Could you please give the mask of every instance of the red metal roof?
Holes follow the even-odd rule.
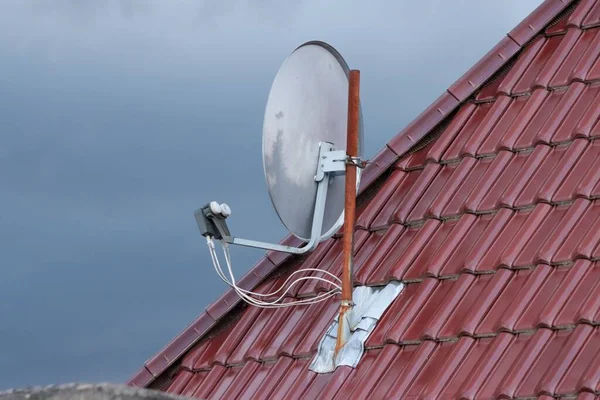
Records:
[[[366,342],[366,351],[357,368],[340,367],[332,374],[317,374],[307,369],[323,334],[335,316],[339,301],[334,300],[311,306],[267,310],[241,306],[234,292],[226,293],[128,382],[132,385],[153,385],[167,391],[202,398],[387,398],[477,398],[581,395],[582,399],[600,392],[600,194],[600,60],[600,0],[548,1],[539,7],[377,155],[363,175],[356,229],[355,279],[357,284],[376,285],[398,278],[407,284],[404,290],[390,306]],[[270,251],[240,283],[263,292],[280,285],[288,274],[299,266],[316,267],[341,275],[341,240],[338,236],[321,243],[315,252],[299,259]],[[296,297],[311,296],[324,288],[309,280],[292,294]]]

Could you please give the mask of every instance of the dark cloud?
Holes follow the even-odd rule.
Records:
[[[499,2],[429,0],[421,2],[395,1],[361,2],[325,1],[125,1],[24,0],[4,3],[0,19],[0,50],[3,71],[0,75],[0,251],[0,344],[0,388],[76,380],[123,381],[182,329],[225,289],[213,270],[192,216],[194,209],[212,199],[229,202],[233,210],[231,227],[239,236],[276,241],[286,233],[270,205],[263,176],[261,156],[262,115],[272,77],[287,54],[300,43],[317,37],[336,46],[352,66],[361,69],[366,155],[373,155],[540,2],[536,0]],[[233,255],[236,274],[241,275],[262,255],[260,251],[236,248]]]

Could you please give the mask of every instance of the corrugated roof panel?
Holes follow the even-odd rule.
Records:
[[[302,393],[296,393],[291,390],[297,380],[302,379],[308,374],[315,374],[308,370],[309,359],[295,359],[275,386],[266,398],[275,398],[273,399],[297,396]],[[262,396],[258,397],[262,399]]]
[[[571,51],[551,81],[549,86],[554,87],[566,86],[575,78],[575,69],[594,40],[598,32],[593,30],[589,30],[583,32],[578,38]],[[576,31],[582,32],[577,29],[571,28],[571,32]]]
[[[370,227],[372,229],[380,229],[388,227],[392,221],[392,216],[395,209],[394,205],[401,204],[407,196],[410,189],[420,177],[423,171],[423,169],[409,172],[403,179],[392,185],[382,188],[382,195],[388,199],[386,203],[378,213],[374,219]],[[386,194],[390,192],[390,196]]]
[[[218,387],[220,383],[228,369],[226,367],[219,365],[215,365],[204,377],[204,378],[193,392],[189,392],[185,395],[192,397],[203,398],[208,398],[213,390]]]
[[[403,181],[408,178],[411,174],[402,170],[394,170],[386,181],[376,197],[371,202],[367,208],[357,217],[356,224],[356,228],[369,229],[373,226],[374,220],[388,202],[398,186],[402,185]],[[400,191],[400,193],[404,193],[404,191]]]
[[[246,388],[254,378],[261,366],[261,364],[254,362],[249,362],[244,364],[241,368],[237,368],[236,374],[229,383],[224,379],[219,387],[219,392],[213,392],[210,397],[212,398],[233,399],[238,398],[238,394],[244,391]],[[235,370],[231,367],[231,371]]]
[[[406,195],[400,203],[395,204],[396,208],[392,216],[392,222],[399,223],[404,223],[408,221],[408,218],[412,210],[425,193],[429,187],[434,181],[440,171],[443,167],[439,164],[435,163],[431,163],[426,165],[420,177],[406,193]]]
[[[569,23],[568,21],[569,26],[576,26],[581,28],[584,20],[588,13],[593,9],[596,4],[596,0],[581,0],[575,9],[569,17]]]
[[[373,350],[366,352],[360,364],[354,369],[352,371],[344,383],[337,392],[335,397],[331,397],[338,400],[352,398],[353,396],[353,392],[359,388],[361,381],[370,379],[372,371],[382,351],[381,349],[373,349]]]
[[[431,256],[427,263],[421,267],[419,276],[431,276],[435,277],[455,275],[461,271],[462,267],[461,262],[453,263],[454,260],[460,260],[474,241],[474,235],[478,235],[478,232],[482,230],[484,224],[477,224],[478,218],[473,215],[468,214],[463,216],[457,221],[449,220],[444,224],[452,229],[451,230],[441,244]]]
[[[497,94],[514,95],[514,89],[525,73],[529,70],[534,60],[537,60],[538,55],[543,48],[547,52],[547,38],[543,36],[538,36],[520,53],[516,59],[514,64],[510,69],[506,75],[498,79],[497,91],[492,93],[490,92],[478,95],[485,99],[494,98]]]
[[[574,48],[582,33],[582,31],[575,27],[570,27],[552,55],[544,66],[543,70],[539,74],[533,81],[533,87],[542,87],[546,88],[550,87],[550,81],[568,58]]]
[[[522,94],[531,92],[535,88],[534,83],[537,77],[544,69],[559,47],[565,36],[563,34],[546,38],[541,47],[536,53],[522,73],[518,78],[514,86],[510,89],[507,87],[503,89],[506,91],[510,90],[511,94]],[[530,59],[524,57],[520,62],[524,63]],[[521,68],[519,68],[520,73]]]
[[[543,103],[536,109],[529,109],[527,110],[533,114],[529,122],[515,142],[513,148],[517,150],[521,150],[530,148],[537,144],[540,130],[553,114],[560,112],[558,108],[564,95],[565,95],[567,91],[563,89],[549,92],[545,97]]]
[[[397,342],[408,343],[418,342],[423,339],[425,330],[432,321],[437,310],[444,305],[447,298],[451,297],[450,294],[455,285],[455,281],[449,280],[438,281],[432,278],[427,279],[435,282],[430,286],[436,286],[428,296],[419,296],[419,292],[413,299],[426,300],[415,304],[418,309],[413,318],[400,318],[391,330],[395,332],[403,331],[403,335],[395,335],[390,338]],[[424,289],[427,291],[427,286],[423,285]]]
[[[275,334],[267,344],[261,349],[262,351],[257,357],[258,359],[265,360],[274,360],[280,355],[290,355],[293,353],[286,350],[286,340],[292,335],[297,332],[298,329],[302,329],[302,322],[306,315],[309,311],[311,307],[291,307],[286,315],[286,319],[280,322],[279,329],[273,330]]]
[[[201,368],[214,362],[222,364],[226,364],[231,355],[238,347],[245,333],[252,328],[253,325],[261,313],[261,309],[251,307],[245,311],[243,316],[233,328],[230,332],[225,332],[220,336],[224,336],[224,340],[214,340],[218,343],[221,342],[220,346],[213,352],[203,354],[202,358],[199,357],[195,363],[195,368]]]
[[[523,176],[523,171],[530,169],[535,168],[539,158],[543,157],[548,149],[544,146],[539,146],[532,151],[521,152],[513,155],[501,173],[496,178],[493,184],[488,190],[484,192],[480,190],[483,195],[480,202],[475,206],[473,204],[469,210],[478,213],[492,212],[498,209],[502,204],[502,196],[514,180],[520,180]]]
[[[590,194],[586,196],[586,191],[578,191],[584,182],[584,179],[590,171],[594,171],[594,163],[597,163],[600,156],[600,141],[595,141],[586,147],[583,153],[569,172],[569,175],[565,177],[562,183],[554,193],[551,199],[552,202],[562,202],[572,200],[576,197],[581,196],[591,198]]]
[[[409,221],[414,224],[430,215],[429,210],[434,200],[442,196],[446,196],[445,185],[451,181],[456,185],[454,182],[456,178],[451,175],[457,170],[458,164],[454,163],[450,163],[442,166],[437,172],[435,177],[407,216],[405,220],[401,219],[397,220],[402,222]],[[439,164],[430,164],[434,166]]]
[[[591,206],[592,203],[585,199],[577,199],[568,209],[563,218],[557,225],[549,236],[547,236],[544,242],[537,252],[535,260],[549,264],[555,264],[554,255],[560,245],[565,242],[567,238],[572,232],[577,234],[578,230],[577,228],[581,227],[580,222],[581,218]],[[571,259],[565,259],[564,262],[571,261]]]
[[[478,164],[474,158],[466,157],[461,160],[451,176],[436,198],[431,201],[431,204],[424,216],[436,218],[440,219],[455,215],[460,213],[460,207],[464,201],[468,192],[474,185],[484,171],[486,166],[475,169]]]
[[[437,220],[430,219],[425,222],[425,224],[417,230],[413,239],[408,245],[402,255],[387,273],[387,278],[404,279],[405,273],[418,257],[424,252],[424,248],[428,245],[443,223]],[[404,232],[408,233],[409,229]]]
[[[507,96],[501,95],[493,102],[490,110],[482,122],[470,137],[461,150],[459,156],[469,155],[473,157],[479,155],[477,150],[486,140],[490,135],[496,132],[501,132],[505,125],[509,125],[511,121],[516,115],[522,106],[522,102],[514,100]]]
[[[200,379],[197,375],[189,370],[184,370],[182,369],[176,374],[171,385],[168,387],[167,392],[174,394],[181,394],[190,381],[194,379]]]
[[[472,103],[468,103],[459,108],[459,109],[454,117],[436,140],[432,144],[426,156],[426,160],[430,162],[439,162],[441,159],[443,154],[454,141],[457,135],[463,128],[470,119],[474,111],[480,107]]]
[[[198,369],[209,368],[212,364],[216,355],[223,344],[227,340],[228,336],[228,331],[223,331],[223,332],[213,337],[207,342],[203,352],[199,354],[196,359],[189,358],[189,362],[192,363],[192,369]],[[190,355],[192,355],[195,353],[191,352]],[[239,340],[239,339],[240,338],[233,338]]]
[[[587,74],[585,79],[589,81],[597,81],[600,77],[600,57],[597,57],[593,65]]]
[[[371,234],[374,238],[379,238],[373,244],[372,256],[365,260],[364,263],[356,265],[355,274],[356,281],[363,284],[367,282],[378,283],[384,283],[388,277],[388,273],[394,263],[398,261],[408,245],[412,242],[412,238],[417,232],[416,228],[408,229],[398,224],[394,224],[388,229],[384,231],[378,231]]]
[[[476,135],[481,125],[487,121],[489,114],[491,119],[492,112],[495,102],[478,104],[476,110],[472,113],[467,121],[462,128],[456,135],[441,158],[444,161],[459,159],[463,153],[463,149],[465,145],[469,141],[472,136]]]
[[[403,257],[403,260],[407,260],[407,269],[402,274],[402,279],[409,281],[421,279],[427,275],[433,275],[428,271],[428,267],[432,265],[435,259],[437,252],[447,239],[449,239],[450,235],[454,235],[454,229],[457,224],[458,220],[451,220],[441,223],[435,220],[430,220],[426,222],[431,225],[435,224],[437,228],[434,233],[429,239],[423,248],[418,251],[418,255],[413,259]],[[399,269],[394,270],[399,272]]]
[[[475,336],[476,329],[484,318],[496,303],[508,284],[514,273],[502,268],[495,274],[490,274],[478,275],[467,293],[460,304],[455,309],[446,322],[444,326],[437,336],[441,339],[446,339],[459,336],[464,334]],[[487,329],[491,333],[494,329]],[[475,304],[479,305],[476,307],[472,306]],[[482,330],[486,331],[484,327]]]
[[[553,171],[561,165],[563,160],[568,152],[572,148],[569,146],[564,145],[560,146],[552,147],[549,153],[547,153],[543,161],[534,173],[530,180],[524,184],[512,203],[514,207],[520,209],[540,202],[540,194],[542,186],[550,179],[553,177]]]
[[[267,399],[282,383],[286,376],[295,377],[300,371],[294,368],[297,363],[302,365],[301,361],[307,361],[303,360],[297,360],[287,357],[281,357],[274,363],[262,364],[260,370],[264,375],[264,379],[252,383],[251,386],[255,391],[245,390],[244,394],[245,398]]]
[[[420,334],[423,339],[433,339],[440,338],[440,331],[444,326],[452,317],[456,317],[458,314],[454,313],[455,309],[459,307],[459,306],[471,291],[478,279],[474,275],[468,274],[463,274],[455,281],[450,286],[450,290],[446,295],[441,306],[434,312],[432,317],[427,322],[423,330]],[[461,326],[461,331],[465,330]]]
[[[556,326],[563,327],[571,324],[573,320],[580,322],[582,312],[586,311],[585,302],[591,297],[600,295],[600,264],[594,262],[591,266],[587,266],[587,261],[577,261],[582,265],[580,268],[586,267],[586,273],[580,280],[575,290],[572,292],[570,297],[564,300],[561,309],[558,313],[553,322]]]
[[[508,131],[514,129],[513,125],[521,123],[521,119],[518,117],[524,112],[523,110],[528,103],[529,96],[521,96],[513,99],[503,115],[498,120],[485,139],[479,142],[477,148],[467,152],[474,156],[483,156],[496,154],[502,147],[501,142]],[[496,102],[506,98],[506,96],[501,96]]]
[[[582,376],[584,376],[589,367],[600,354],[600,348],[598,348],[597,344],[600,339],[600,330],[594,329],[591,333],[587,335],[585,343],[581,347],[577,354],[573,355],[573,359],[570,365],[566,366],[563,365],[564,371],[560,371],[563,377],[558,377],[554,381],[551,390],[555,393],[567,393],[571,388],[579,386]]]
[[[395,370],[388,373],[396,375],[396,380],[389,389],[388,393],[393,393],[401,398],[406,397],[407,393],[406,393],[416,379],[431,357],[435,356],[437,346],[434,342],[428,341],[416,348],[407,365],[397,374]]]
[[[258,396],[262,393],[265,398],[265,392],[268,394],[273,387],[278,384],[278,379],[282,376],[293,361],[291,358],[285,357],[281,357],[275,362],[257,363],[251,360],[249,363],[258,365],[258,367],[248,381],[245,387],[237,393],[237,397],[232,397],[232,399],[260,398]]]
[[[498,197],[498,201],[495,205],[496,207],[501,206],[512,208],[516,208],[515,206],[516,200],[528,184],[533,180],[533,176],[539,171],[542,164],[551,152],[551,147],[544,145],[537,145],[531,153],[521,153],[527,156],[522,165],[520,165],[520,170],[506,186],[503,192]],[[513,162],[518,159],[519,158],[513,158]],[[530,205],[534,202],[526,204],[526,205]]]
[[[561,349],[568,349],[571,344],[569,338],[578,336],[581,331],[581,327],[587,327],[581,324],[575,331],[557,331],[552,333],[551,337],[543,348],[534,362],[530,366],[527,372],[520,380],[515,393],[516,398],[539,393],[542,394],[549,394],[544,392],[544,388],[540,385],[545,377],[547,376],[555,363],[560,363],[564,361],[561,356]]]
[[[176,387],[181,385],[183,387],[179,393],[180,395],[191,397],[205,380],[208,375],[213,371],[211,370],[206,370],[194,372],[194,376],[190,379],[184,375],[178,375],[171,387],[177,390]],[[215,372],[213,378],[216,374]]]
[[[579,82],[575,82],[569,86],[561,100],[552,114],[540,129],[535,138],[535,143],[544,143],[549,144],[556,143],[552,139],[559,127],[567,116],[577,117],[577,112],[573,113],[573,106],[587,87],[585,84]],[[571,138],[568,136],[567,140]],[[588,104],[587,102],[584,107]]]
[[[405,171],[411,171],[417,169],[422,169],[427,161],[427,155],[429,151],[432,147],[434,143],[429,143],[418,151],[409,153],[406,157],[403,157],[396,162],[394,166],[396,168]]]
[[[301,336],[296,336],[295,339],[298,344],[291,353],[295,356],[312,356],[316,351],[320,340],[327,328],[339,309],[339,301],[332,299],[324,302],[325,306],[318,314],[316,314],[317,310],[313,307],[308,307],[314,310],[312,316],[310,313],[305,321],[311,321],[305,325],[307,325],[305,333]]]
[[[597,25],[600,25],[600,4],[596,2],[595,3],[595,4],[590,10],[587,14],[582,24],[582,27],[589,27]]]

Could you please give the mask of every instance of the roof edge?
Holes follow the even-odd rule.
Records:
[[[434,129],[449,115],[469,98],[531,40],[539,33],[567,7],[576,0],[545,0],[473,66],[447,89],[426,109],[388,142],[379,153],[372,158],[362,174],[358,196],[362,193],[382,175],[399,158],[412,148],[424,137]],[[160,351],[146,362],[125,384],[132,386],[146,387],[160,376],[192,347],[241,301],[233,289],[229,290],[207,307],[203,313]],[[254,288],[276,269],[293,256],[270,251],[252,267],[249,271],[239,282],[240,286]],[[298,246],[302,243],[290,233],[279,243]]]

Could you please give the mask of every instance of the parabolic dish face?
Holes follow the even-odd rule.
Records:
[[[349,68],[339,53],[325,42],[306,42],[291,53],[281,66],[271,88],[266,107],[263,128],[263,164],[269,193],[275,209],[282,222],[293,235],[305,241],[310,240],[317,187],[317,183],[314,179],[317,170],[319,142],[332,142],[337,150],[346,150],[348,108]],[[324,216],[321,240],[331,237],[342,226],[344,210],[345,178],[342,173],[330,177]],[[361,111],[359,128],[359,157],[362,157],[362,115]],[[361,170],[357,169],[357,186]]]

